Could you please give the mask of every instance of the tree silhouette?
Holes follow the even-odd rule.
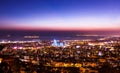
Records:
[[[1,45],[0,46],[0,51],[2,51],[5,46]]]

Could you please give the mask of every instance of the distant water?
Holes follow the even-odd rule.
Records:
[[[74,36],[70,37],[62,37],[58,36],[55,36],[51,37],[40,37],[40,39],[47,40],[51,40],[55,39],[62,40],[78,40],[91,39],[95,39],[104,38],[102,36],[98,37],[100,36],[93,37],[95,36],[82,36],[78,37]]]
[[[92,37],[94,36],[89,36],[85,37],[87,36],[77,37],[61,37],[57,36],[53,37],[46,37],[34,38],[30,39],[22,38],[22,35],[21,37],[17,38],[19,37],[11,38],[0,38],[0,41],[5,40],[17,41],[24,40],[24,41],[31,40],[54,40],[52,39],[61,40],[90,40],[88,39],[93,40],[94,40],[102,38],[105,38],[101,36],[99,37],[100,36]]]
[[[39,36],[39,40],[51,40],[55,39],[62,40],[75,40],[90,39],[97,39],[105,37],[106,34],[106,36],[113,35],[120,35],[120,32],[118,31],[17,31],[13,30],[15,31],[11,30],[7,31],[9,30],[1,30],[0,33],[0,38],[1,40],[5,39],[10,40],[34,40],[32,39],[25,39],[24,36]],[[94,35],[99,35],[97,36],[92,36]],[[77,35],[81,35],[82,36],[77,36]],[[90,36],[85,36],[88,35]]]

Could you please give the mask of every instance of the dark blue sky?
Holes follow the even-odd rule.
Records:
[[[120,0],[0,0],[0,22],[1,28],[8,29],[12,28],[15,29],[39,29],[59,30],[84,30],[91,29],[89,30],[102,29],[120,29]]]

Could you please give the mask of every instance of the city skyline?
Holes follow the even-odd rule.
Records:
[[[33,0],[1,0],[0,3],[1,3],[0,8],[2,10],[0,13],[0,29],[5,29],[5,30],[9,29],[18,30],[67,30],[65,31],[70,30],[120,30],[120,1],[118,0]]]

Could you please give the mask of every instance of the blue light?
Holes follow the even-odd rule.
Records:
[[[58,46],[57,40],[55,38],[53,41],[53,46]]]
[[[55,39],[54,38],[52,46],[55,46],[60,47],[64,46],[64,43],[63,42],[59,42]]]

